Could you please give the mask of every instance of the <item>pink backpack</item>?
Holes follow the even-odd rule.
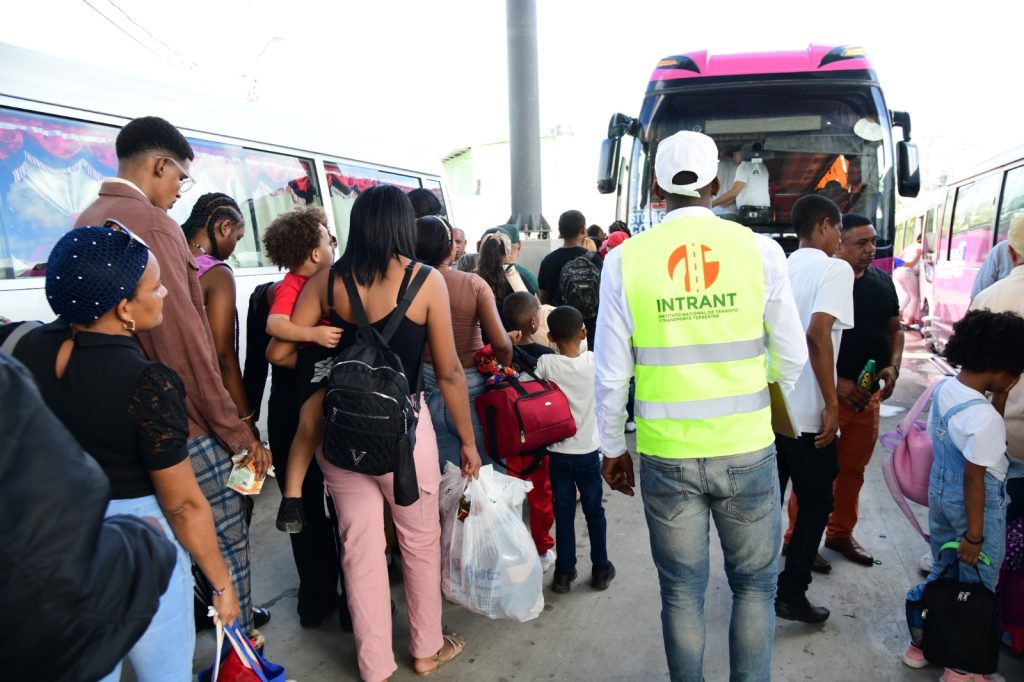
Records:
[[[938,382],[933,382],[922,394],[909,411],[895,432],[888,432],[880,437],[879,441],[883,446],[892,450],[882,463],[882,470],[889,490],[897,504],[920,535],[928,542],[930,537],[923,529],[907,502],[908,499],[927,508],[930,471],[933,460],[933,445],[927,430],[927,422],[916,418],[923,412],[931,397]]]

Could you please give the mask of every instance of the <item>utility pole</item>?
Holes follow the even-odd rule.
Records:
[[[510,131],[511,212],[508,222],[517,225],[522,235],[529,235],[536,238],[548,238],[549,227],[542,215],[539,110],[539,100],[536,13],[536,0],[506,0]]]

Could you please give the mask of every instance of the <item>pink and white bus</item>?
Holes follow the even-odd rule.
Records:
[[[714,138],[725,161],[719,167],[746,162],[768,175],[768,198],[756,206],[737,206],[735,217],[755,230],[776,237],[787,251],[797,248],[790,220],[791,207],[799,197],[816,191],[835,200],[844,212],[859,212],[873,219],[879,235],[878,254],[882,266],[891,265],[896,190],[903,196],[916,196],[919,186],[916,148],[910,142],[910,116],[887,108],[880,85],[863,48],[813,45],[801,51],[720,55],[701,50],[660,60],[650,79],[639,117],[614,114],[602,147],[597,190],[618,195],[616,218],[625,221],[635,233],[657,224],[664,215],[664,200],[654,191],[654,159],[659,141],[681,130],[700,131]],[[892,127],[902,127],[903,139],[894,145]],[[634,138],[631,147],[620,144],[626,134]]]
[[[1005,240],[1013,217],[1024,211],[1024,145],[1020,145],[982,164],[974,170],[949,184],[942,190],[929,194],[913,207],[900,223],[901,230],[912,240],[911,229],[923,233],[923,248],[919,280],[922,304],[922,332],[933,350],[941,351],[952,332],[952,325],[964,316],[968,308],[975,279],[991,249],[999,242]]]

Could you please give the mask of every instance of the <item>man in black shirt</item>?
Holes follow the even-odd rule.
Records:
[[[890,276],[871,265],[875,255],[876,232],[868,217],[856,214],[847,214],[842,216],[842,233],[839,254],[854,269],[854,327],[843,332],[837,363],[837,396],[839,400],[838,420],[841,436],[838,442],[839,472],[834,484],[835,502],[825,535],[825,546],[842,554],[851,561],[867,566],[873,565],[874,560],[853,537],[853,530],[858,518],[858,496],[863,483],[864,470],[871,458],[878,435],[880,402],[891,396],[899,374],[905,338],[899,320],[899,302]],[[861,388],[856,382],[869,360],[875,360],[877,390],[871,391]],[[796,504],[791,496],[790,510],[790,528],[787,532],[787,542],[795,521]]]
[[[541,303],[557,306],[566,305],[576,305],[563,299],[560,283],[563,268],[567,263],[581,256],[590,258],[599,271],[602,264],[599,257],[586,249],[583,244],[587,236],[586,229],[586,221],[584,216],[579,210],[569,210],[560,215],[559,222],[559,234],[563,241],[563,246],[549,253],[541,262],[538,280]],[[588,343],[593,349],[596,314],[591,317],[584,313],[584,321],[588,336]]]

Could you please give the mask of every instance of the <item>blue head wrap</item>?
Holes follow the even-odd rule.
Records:
[[[97,320],[134,291],[148,263],[149,249],[144,243],[116,222],[110,221],[115,227],[85,227],[72,230],[63,236],[53,248],[48,259],[45,288],[48,301],[54,312],[67,322],[85,324]]]

